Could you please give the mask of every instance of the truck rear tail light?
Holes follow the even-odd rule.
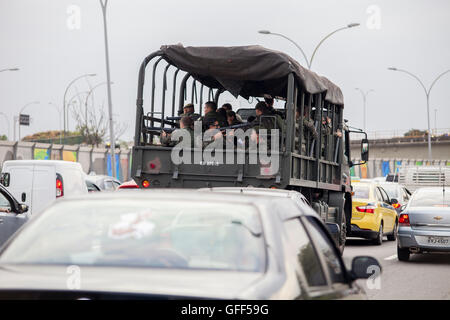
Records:
[[[56,179],[56,198],[62,197],[64,195],[64,191],[63,180],[60,174],[57,174]]]
[[[358,206],[360,207],[356,207],[356,210],[360,212],[367,213],[375,213],[375,211],[376,207],[374,206]]]
[[[143,180],[142,183],[143,188],[148,188],[150,186],[150,182],[147,180]]]
[[[407,226],[411,226],[410,225],[409,215],[407,214],[400,214],[399,221],[398,219],[399,225]]]

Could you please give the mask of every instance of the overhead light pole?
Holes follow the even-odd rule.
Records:
[[[18,71],[21,69],[17,68],[7,68],[5,69],[0,69],[0,72],[11,71]]]
[[[62,135],[61,137],[62,131],[62,127],[61,110],[52,102],[48,102],[48,104],[54,107],[57,111],[59,115],[59,129],[60,133],[59,131],[60,144],[62,144]]]
[[[450,72],[450,69],[442,73],[436,77],[428,89],[426,88],[424,84],[420,79],[419,77],[410,72],[406,70],[400,69],[393,67],[389,67],[388,70],[392,71],[396,71],[405,73],[411,76],[417,80],[420,84],[424,90],[426,96],[427,106],[427,113],[428,135],[428,157],[431,162],[432,158],[431,139],[431,134],[432,134],[431,130],[430,121],[430,108],[429,103],[430,93],[433,87],[438,80],[444,75]]]
[[[366,130],[366,99],[369,93],[374,91],[375,90],[371,89],[365,92],[361,89],[359,88],[355,88],[355,90],[357,90],[362,94],[363,100],[363,127],[365,132]]]
[[[108,0],[99,0],[102,9],[103,19],[104,32],[105,52],[106,71],[107,81],[107,90],[108,102],[109,116],[110,138],[110,151],[111,155],[112,175],[116,179],[116,172],[115,149],[115,138],[113,124],[113,112],[112,108],[111,87],[110,73],[109,56],[108,38],[107,27],[107,14],[106,16]]]
[[[91,88],[86,97],[85,102],[85,112],[86,128],[88,125],[88,119],[87,106],[88,100],[91,95],[95,89],[102,85],[103,85],[107,84],[107,82],[103,82],[101,83],[100,83]],[[111,85],[115,83],[113,82],[111,82]]]
[[[279,33],[274,33],[268,30],[263,30],[257,31],[261,34],[270,35],[275,35],[284,38],[292,43],[299,49],[303,56],[309,69],[311,69],[312,63],[318,49],[321,46],[324,41],[334,34],[340,31],[358,26],[361,25],[358,23],[351,23],[343,27],[337,29],[326,35],[316,46],[310,59],[308,59],[304,51],[303,50],[296,42],[284,35]]]
[[[92,77],[97,75],[95,74],[84,74],[82,75],[77,77],[70,82],[66,87],[63,99],[63,108],[64,122],[63,120],[64,126],[63,135],[63,139],[65,139],[66,131],[66,113],[67,115],[66,106],[66,96],[70,87],[78,80],[84,77]]]
[[[18,141],[20,141],[21,133],[20,114],[21,115],[26,107],[33,104],[38,104],[41,102],[37,101],[33,101],[33,102],[28,103],[22,107],[22,108],[19,113],[19,115],[17,119],[19,125],[18,130]],[[15,133],[14,135],[14,142],[15,140]],[[14,124],[14,128],[15,130],[15,126]]]

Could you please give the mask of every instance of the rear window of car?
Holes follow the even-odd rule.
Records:
[[[365,199],[369,199],[370,187],[367,185],[361,185],[355,184],[353,186],[353,190],[354,194],[353,196],[354,198]]]
[[[393,198],[395,199],[399,199],[400,197],[399,192],[399,188],[397,185],[382,184],[381,187],[385,190],[391,200]]]
[[[418,190],[412,197],[409,203],[409,207],[450,207],[450,189],[445,192],[441,189],[441,190],[430,191],[426,190],[422,191]]]
[[[265,268],[265,245],[258,211],[252,205],[187,201],[137,200],[112,199],[104,200],[90,200],[66,201],[53,205],[24,230],[6,249],[0,258],[0,263],[8,263],[82,265],[168,268],[228,270],[239,271],[262,272]]]

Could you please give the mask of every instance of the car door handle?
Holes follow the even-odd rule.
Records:
[[[3,224],[3,219],[0,219],[0,224]]]

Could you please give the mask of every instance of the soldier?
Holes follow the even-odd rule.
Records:
[[[259,141],[259,129],[267,129],[267,139],[269,142],[269,147],[270,149],[271,129],[279,129],[279,138],[281,139],[284,129],[284,125],[283,121],[280,116],[270,113],[265,102],[258,102],[255,107],[256,119],[253,121],[257,123],[254,127],[256,135],[252,135],[252,139]]]
[[[193,121],[191,117],[189,116],[183,116],[180,121],[180,129],[175,129],[178,130],[185,130],[190,134],[191,140],[191,147],[193,147],[194,143],[194,138]],[[163,146],[172,147],[179,143],[179,141],[172,141],[171,138],[172,134],[170,133],[166,133],[165,131],[161,131],[160,141]]]
[[[206,122],[209,118],[214,119],[218,121],[219,126],[223,127],[227,126],[227,124],[226,119],[221,116],[221,115],[217,113],[217,106],[215,102],[213,101],[207,101],[204,106],[205,114],[201,119],[202,123],[203,121],[204,130],[207,130],[208,126],[207,127]]]
[[[317,140],[318,138],[318,134],[316,129],[314,125],[314,121],[312,119],[308,119],[308,112],[306,107],[304,108],[303,125],[303,137],[301,149],[302,149],[302,153],[306,153],[306,144],[309,132],[313,140]],[[296,113],[296,136],[298,140],[300,136],[300,122],[299,124],[300,116],[300,110],[301,109],[297,108]]]
[[[274,109],[276,108],[273,107],[274,103],[274,99],[271,95],[265,94],[264,95],[264,99],[268,109],[269,113],[278,115],[278,116],[282,117],[283,115],[282,113]]]
[[[228,111],[232,111],[232,105],[230,103],[226,103],[222,105],[222,109],[223,107],[228,113]],[[240,115],[236,113],[235,115],[236,119],[242,123],[243,121],[243,120]]]
[[[200,115],[196,113],[195,114],[194,105],[191,103],[187,103],[183,108],[183,116],[188,116],[194,121],[198,120],[200,117]]]
[[[326,156],[325,152],[326,146],[331,145],[329,144],[333,142],[330,142],[329,138],[334,137],[342,137],[342,133],[339,128],[334,132],[332,132],[332,129],[331,118],[327,116],[322,118],[322,133],[321,152],[321,156],[324,157]]]
[[[228,110],[226,116],[227,114],[227,121],[229,126],[233,125],[242,124],[243,122],[238,120],[234,111]]]
[[[208,117],[210,118],[206,118],[203,124],[206,129],[206,131],[211,130],[217,129],[220,127],[219,124],[218,120],[212,117]],[[218,139],[223,138],[223,133],[221,132],[217,132],[213,137],[212,135],[211,141],[207,141],[202,137],[196,137],[196,139],[203,139],[202,142],[202,147],[204,148],[208,145],[212,143],[214,141]],[[199,143],[196,144],[199,145]]]

